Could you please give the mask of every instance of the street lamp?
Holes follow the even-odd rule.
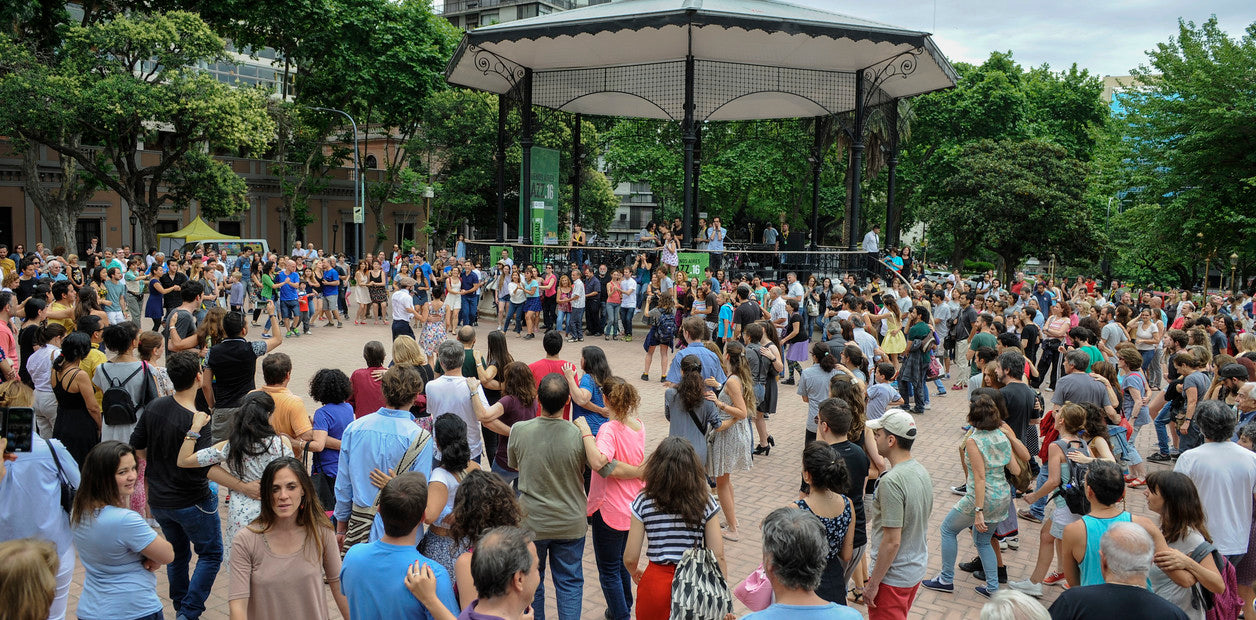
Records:
[[[129,217],[129,221],[131,226],[131,241],[135,251],[140,250],[140,245],[136,237],[136,227],[138,222],[138,218],[136,214],[132,212]]]
[[[337,242],[337,235],[340,225],[339,221],[333,221],[332,226],[333,233],[333,237],[331,250],[332,254],[336,252]]]
[[[426,228],[431,217],[431,201],[434,196],[434,189],[430,182],[425,187],[423,195],[425,199],[425,215],[424,228]],[[428,247],[423,247],[419,249],[425,256],[428,251]],[[416,232],[416,243],[417,241],[417,230]]]
[[[365,206],[362,200],[364,192],[360,191],[360,185],[363,181],[362,169],[359,164],[359,148],[358,129],[355,121],[351,115],[344,111],[338,109],[312,106],[310,109],[341,114],[349,120],[353,129],[353,139],[354,143],[353,158],[355,175],[354,186],[354,207],[355,215],[354,222],[357,227],[357,252],[360,258],[364,248],[364,232]],[[362,222],[358,222],[357,209],[362,209],[361,214]]]
[[[1231,289],[1232,295],[1235,295],[1237,291],[1235,276],[1239,257],[1236,253],[1232,253],[1229,258],[1231,269]]]

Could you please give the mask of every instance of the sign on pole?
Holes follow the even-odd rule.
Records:
[[[705,268],[709,266],[710,255],[705,252],[680,252],[677,254],[678,260],[678,269],[690,277],[696,277],[700,279],[703,277]]]
[[[364,216],[365,208],[362,206],[355,206],[353,210],[353,224],[364,224]]]
[[[531,229],[531,237],[535,245],[558,245],[557,224],[557,214],[560,189],[559,182],[559,151],[540,147],[532,147],[532,186],[528,192],[520,192],[520,222],[527,222]],[[528,208],[525,213],[525,204]]]

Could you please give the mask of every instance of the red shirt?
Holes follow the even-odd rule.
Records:
[[[0,321],[0,349],[3,349],[5,356],[10,362],[14,372],[18,371],[21,361],[18,355],[17,344],[11,328],[7,321]]]
[[[385,367],[371,367],[355,370],[350,377],[352,393],[347,402],[353,406],[355,419],[373,413],[387,406],[382,390],[382,385],[379,380],[372,378],[372,373],[377,370],[384,371]]]
[[[564,367],[571,363],[564,360],[554,360],[543,358],[529,365],[536,382],[537,387],[539,388],[542,380],[546,375],[553,373],[557,373],[561,375]],[[563,418],[570,420],[570,400],[563,409]]]

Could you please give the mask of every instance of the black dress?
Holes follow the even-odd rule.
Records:
[[[59,439],[81,468],[88,453],[100,440],[99,428],[87,409],[81,394],[68,391],[63,384],[73,380],[82,370],[74,367],[58,381],[53,381],[53,392],[58,404],[57,417],[54,423],[53,438]]]

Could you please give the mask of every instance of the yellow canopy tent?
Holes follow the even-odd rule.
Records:
[[[159,234],[159,244],[161,251],[168,253],[174,249],[181,248],[184,244],[209,240],[231,240],[241,238],[237,236],[223,234],[216,231],[199,216],[186,226],[179,230],[171,233]]]

